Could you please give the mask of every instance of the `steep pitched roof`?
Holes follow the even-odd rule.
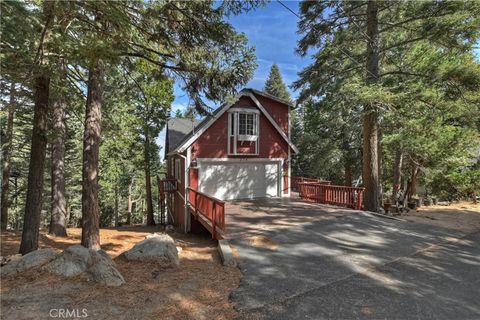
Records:
[[[295,105],[290,101],[279,98],[270,94],[266,92],[251,88],[246,88],[241,91],[245,91],[247,92],[249,91],[253,93],[270,99],[281,103],[291,107],[291,108],[295,108]]]
[[[166,149],[167,153],[175,149],[182,141],[185,137],[191,134],[194,129],[201,121],[196,119],[178,118],[172,118],[167,121],[166,142]]]
[[[202,134],[227,110],[233,105],[242,97],[249,97],[274,127],[295,153],[299,153],[296,147],[266,110],[255,96],[255,94],[260,95],[279,102],[291,107],[294,107],[291,103],[275,97],[264,92],[255,89],[247,88],[240,91],[238,95],[233,99],[232,103],[224,104],[218,108],[210,115],[204,119],[194,128],[191,131],[188,135],[185,135],[183,139],[177,143],[176,147],[167,146],[167,154],[170,154],[178,152],[182,152],[196,140]],[[168,137],[168,130],[167,135]]]

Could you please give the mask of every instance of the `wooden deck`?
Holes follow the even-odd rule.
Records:
[[[188,205],[189,211],[197,221],[205,227],[210,233],[213,239],[223,239],[225,234],[225,202],[216,198],[188,187]]]

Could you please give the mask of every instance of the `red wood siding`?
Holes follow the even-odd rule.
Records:
[[[191,161],[200,158],[237,158],[241,157],[256,158],[271,158],[284,159],[284,163],[282,173],[283,185],[282,194],[288,194],[289,189],[288,154],[289,145],[281,136],[263,113],[260,113],[259,120],[259,155],[228,155],[227,149],[228,129],[228,112],[226,112],[209,127],[191,146]],[[188,171],[188,181],[185,181],[185,168],[190,164],[186,164],[184,158],[178,155],[167,156],[167,177],[174,178],[175,172],[173,168],[176,159],[180,160],[180,169],[181,173],[178,185],[178,192],[174,193],[174,224],[180,231],[184,231],[187,224],[185,210],[185,201],[182,197],[185,193],[186,186],[189,186],[194,189],[198,189],[199,177],[197,168],[191,168]],[[261,96],[255,95],[268,113],[288,137],[288,118],[289,107],[283,104]],[[254,103],[249,97],[243,97],[232,107],[245,108],[257,108]],[[240,152],[244,147],[244,152],[254,152],[254,144],[246,141],[242,142],[238,142]],[[187,156],[187,151],[184,151],[183,156]],[[191,228],[196,228],[193,222]]]
[[[245,155],[230,156],[227,154],[228,124],[228,112],[225,112],[222,116],[209,127],[192,145],[192,160],[198,158],[210,158],[245,157]],[[248,156],[248,157],[271,158],[288,158],[288,145],[273,126],[263,114],[260,114],[259,139],[260,148],[258,156]],[[260,102],[267,108],[270,108],[274,119],[278,118],[280,122],[279,125],[288,133],[288,107],[279,103],[278,106],[274,105],[267,105],[268,99]],[[240,107],[245,108],[247,107],[256,108],[251,100],[247,97],[243,97],[232,107]],[[280,111],[274,111],[277,107]],[[282,117],[281,113],[285,113]]]
[[[195,190],[198,190],[198,168],[190,168],[190,187]]]
[[[227,156],[227,137],[228,117],[228,113],[225,113],[207,129],[192,145],[192,159],[201,158],[221,158]]]
[[[288,127],[289,123],[288,119],[289,107],[279,102],[257,95],[256,96],[257,98],[266,110],[288,137]]]

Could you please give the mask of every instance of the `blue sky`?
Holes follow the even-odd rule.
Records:
[[[265,6],[254,11],[229,18],[229,22],[235,27],[237,31],[245,33],[249,40],[249,44],[254,46],[256,50],[257,62],[258,66],[253,77],[246,86],[262,90],[272,64],[277,62],[285,82],[288,86],[297,79],[298,72],[308,65],[312,60],[308,57],[301,57],[295,53],[297,42],[300,37],[296,32],[298,18],[276,1],[271,1]],[[172,107],[172,115],[179,109],[185,110],[189,101],[186,95],[177,83],[174,89],[175,97]],[[162,147],[161,154],[161,160],[164,156],[165,130],[163,130],[157,139],[157,143]],[[281,2],[294,11],[298,13],[299,2],[285,0]],[[476,56],[480,59],[480,49],[476,49]],[[297,94],[290,89],[292,96],[296,98]]]
[[[245,33],[249,40],[249,44],[254,46],[256,50],[257,62],[258,66],[253,77],[246,86],[262,90],[272,64],[277,62],[285,82],[288,86],[297,79],[297,73],[309,64],[310,59],[301,57],[294,52],[300,35],[296,34],[298,18],[291,12],[282,6],[276,1],[272,1],[266,6],[250,12],[236,16],[230,17],[229,22],[234,26],[237,31]],[[172,115],[179,109],[184,111],[189,103],[188,98],[177,84],[174,89],[175,97],[172,107]],[[164,129],[156,140],[162,148],[161,153],[161,159],[163,159],[163,149],[165,142],[165,132]],[[298,12],[298,2],[294,1],[281,1],[287,6],[295,12]],[[294,98],[296,96],[296,92],[291,92]]]
[[[296,34],[298,18],[282,6],[276,1],[272,1],[265,6],[254,11],[239,15],[230,17],[227,21],[231,23],[237,31],[245,33],[248,39],[250,45],[255,47],[258,66],[254,76],[246,86],[262,90],[271,66],[274,62],[278,64],[282,73],[285,82],[289,85],[296,80],[298,72],[304,67],[308,65],[309,60],[294,53],[299,35]],[[182,91],[179,85],[175,85],[175,94],[176,98],[173,105],[173,114],[177,109],[184,110],[188,103],[188,98]],[[281,1],[293,11],[298,12],[298,1]],[[291,93],[295,96],[295,92]]]

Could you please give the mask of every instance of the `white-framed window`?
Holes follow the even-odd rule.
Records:
[[[181,164],[180,159],[175,159],[175,177],[174,175],[175,179],[177,179],[180,183],[181,181]]]
[[[229,154],[258,154],[259,146],[259,118],[260,114],[259,110],[250,108],[232,108],[229,110],[228,127],[228,148]],[[250,146],[250,151],[239,151],[240,147],[242,150],[249,149]]]
[[[257,135],[257,131],[256,122],[257,114],[253,113],[239,113],[238,125],[239,129],[239,135],[248,136],[255,136]]]

